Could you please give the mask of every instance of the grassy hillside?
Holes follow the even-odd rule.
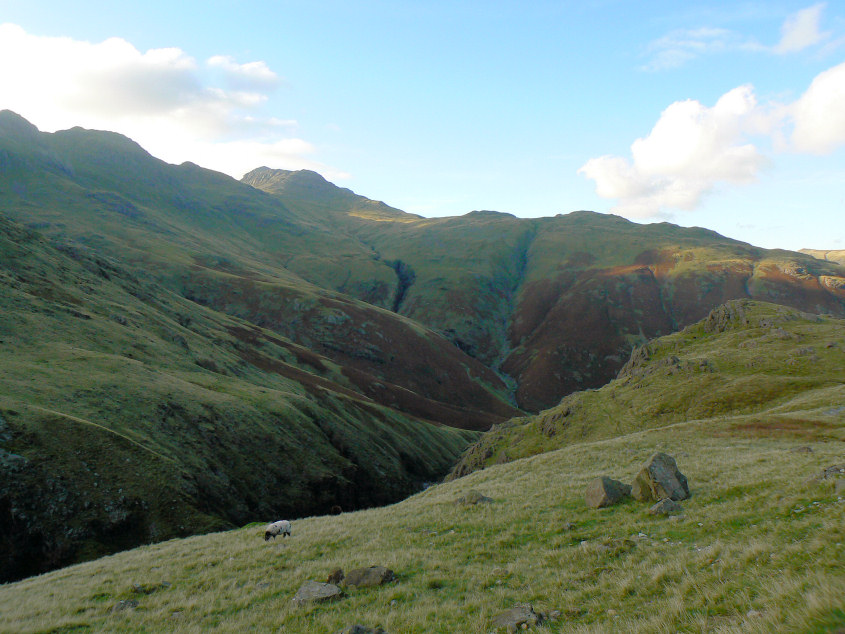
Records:
[[[395,501],[445,473],[473,436],[382,405],[366,392],[389,399],[392,387],[360,372],[356,374],[272,332],[203,307],[132,274],[116,262],[76,246],[52,242],[0,215],[0,446],[0,580],[8,580],[146,542],[243,524],[258,516],[297,516],[327,510],[337,503],[348,509]],[[442,414],[471,418],[476,414],[456,404],[442,404]],[[409,409],[426,406],[425,400],[394,387]]]
[[[496,427],[466,452],[453,474],[460,475],[486,466],[552,450],[575,442],[603,438],[695,419],[743,415],[740,429],[754,435],[804,434],[843,439],[845,372],[845,320],[805,313],[782,306],[739,299],[715,309],[704,319],[676,333],[652,341],[636,349],[616,379],[600,389],[575,393],[564,398],[560,404],[535,416],[514,419]]]
[[[748,433],[753,416],[696,420],[599,441],[578,442],[557,451],[490,468],[430,489],[390,507],[294,521],[292,538],[264,543],[261,525],[149,546],[0,587],[0,631],[219,632],[237,631],[334,632],[356,623],[394,633],[484,633],[493,631],[492,617],[518,603],[531,603],[537,611],[558,615],[535,631],[591,633],[610,632],[833,632],[845,626],[841,589],[845,583],[845,506],[833,479],[805,482],[830,465],[842,464],[841,419],[837,425],[839,440],[830,440],[829,430],[811,426],[772,433]],[[629,481],[655,449],[671,453],[689,480],[692,497],[682,502],[684,513],[674,519],[647,515],[646,505],[633,501],[605,509],[587,509],[582,498],[587,481],[603,473]],[[376,565],[391,567],[399,580],[386,586],[351,590],[336,603],[295,607],[290,600],[305,580],[325,581],[332,569]],[[455,500],[473,488],[493,500],[474,506],[455,505]]]

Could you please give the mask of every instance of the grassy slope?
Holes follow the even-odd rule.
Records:
[[[466,452],[454,473],[461,474],[496,463],[536,454],[588,439],[605,438],[646,428],[710,417],[746,415],[743,424],[752,432],[778,434],[785,430],[803,433],[833,434],[845,417],[841,403],[845,373],[845,320],[803,313],[782,306],[740,299],[713,310],[707,318],[677,333],[657,339],[636,350],[618,378],[599,389],[575,393],[564,398],[559,405],[531,417],[516,419],[496,427]]]
[[[331,228],[329,220],[309,210],[289,208],[275,197],[223,175],[188,164],[174,167],[152,157],[131,140],[116,134],[74,129],[46,135],[8,111],[0,113],[0,151],[5,165],[0,177],[0,196],[6,214],[54,238],[80,243],[122,262],[131,272],[153,278],[170,290],[222,312],[274,329],[280,334],[327,357],[355,376],[348,380],[377,401],[419,417],[481,429],[518,411],[507,402],[506,387],[494,373],[435,333],[383,309],[379,297],[392,297],[397,274],[359,241]],[[362,385],[384,384],[383,395]],[[414,350],[416,355],[404,354],[403,346]],[[418,357],[427,370],[419,371]]]
[[[113,261],[76,247],[54,243],[0,215],[0,420],[0,578],[13,578],[141,543],[246,523],[256,517],[295,516],[341,504],[348,509],[394,501],[445,472],[473,435],[415,418],[384,406],[361,392],[375,380],[356,374],[357,385],[333,362],[266,330],[207,309],[138,278]]]
[[[538,611],[560,610],[562,617],[538,630],[550,632],[828,632],[845,625],[841,589],[845,581],[845,505],[829,481],[804,485],[804,481],[829,465],[842,463],[842,420],[824,433],[817,427],[749,435],[743,417],[717,417],[634,433],[607,440],[581,442],[538,456],[490,468],[428,490],[390,507],[293,522],[293,538],[264,544],[259,526],[149,546],[0,587],[0,631],[173,631],[193,632],[282,629],[286,632],[333,632],[354,622],[404,633],[488,633],[493,615],[519,602],[531,602]],[[689,480],[693,497],[683,502],[684,516],[673,520],[648,516],[645,505],[632,501],[606,509],[588,509],[582,500],[585,484],[602,473],[630,481],[645,458],[656,449],[672,453]],[[296,609],[290,602],[301,582],[325,579],[333,568],[386,564],[399,576],[396,585],[353,591],[337,603]],[[454,500],[474,487],[495,501],[473,507],[455,506]],[[137,599],[137,608],[112,613],[117,601]],[[133,583],[156,588],[150,595],[132,592]],[[809,444],[813,453],[788,451]]]
[[[375,218],[355,212],[357,208],[380,205],[329,184],[316,175],[260,169],[247,181],[277,196],[288,208],[315,221],[328,217],[350,237],[372,251],[381,263],[399,264],[409,273],[407,290],[397,310],[441,332],[474,357],[512,377],[517,404],[532,412],[554,405],[567,393],[602,385],[615,376],[633,346],[697,321],[715,306],[732,299],[752,298],[845,317],[845,269],[834,261],[818,260],[810,255],[757,248],[704,229],[687,229],[666,223],[641,225],[613,216],[584,212],[539,219],[521,219],[495,212],[474,212],[459,218],[423,219],[383,206]],[[334,263],[318,257],[309,260],[311,279],[326,279]],[[392,296],[382,295],[379,300],[386,306]]]

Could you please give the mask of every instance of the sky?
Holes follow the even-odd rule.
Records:
[[[238,177],[255,167],[316,170],[334,183],[406,211],[429,217],[459,215],[483,208],[534,218],[585,209],[620,215],[637,222],[669,222],[712,229],[724,235],[768,248],[845,249],[845,4],[839,0],[817,3],[786,0],[707,2],[589,0],[520,2],[461,0],[256,1],[248,0],[89,1],[0,0],[0,108],[15,111],[47,133],[76,126],[116,131],[131,137],[155,156],[172,163],[188,161]]]

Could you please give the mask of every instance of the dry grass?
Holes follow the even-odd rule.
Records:
[[[264,544],[257,526],[149,546],[0,587],[0,630],[5,632],[84,631],[235,631],[334,632],[350,624],[381,625],[391,632],[488,632],[492,616],[518,602],[529,602],[542,611],[560,610],[562,617],[541,627],[542,632],[824,632],[845,624],[841,589],[845,584],[845,503],[835,495],[833,482],[803,483],[828,465],[843,463],[842,441],[813,442],[812,453],[789,452],[797,441],[779,436],[742,438],[722,433],[736,422],[708,420],[581,444],[478,472],[450,483],[438,485],[397,505],[336,516],[295,521],[293,538]],[[691,484],[692,494],[680,519],[654,518],[637,501],[602,510],[586,509],[581,496],[588,480],[602,473],[628,481],[654,449],[674,454]],[[296,609],[290,601],[301,583],[310,579],[323,581],[335,567],[349,568],[382,563],[395,571],[399,582],[386,587],[352,591],[339,602]],[[455,506],[454,500],[473,487],[495,502],[471,507]],[[136,608],[112,611],[121,600],[137,600]],[[156,589],[148,594],[132,592],[133,583]]]

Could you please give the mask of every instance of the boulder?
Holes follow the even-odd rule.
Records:
[[[350,571],[344,580],[345,585],[359,587],[369,587],[381,585],[394,581],[396,577],[392,570],[381,566],[371,566],[367,568],[360,568]]]
[[[689,489],[686,477],[678,470],[675,460],[667,454],[659,452],[653,455],[645,464],[635,478],[631,490],[631,496],[640,501],[656,501],[666,498],[676,501],[689,498]]]
[[[492,621],[492,626],[497,630],[505,629],[509,633],[515,633],[517,629],[537,625],[541,620],[540,615],[535,613],[531,604],[517,604],[512,608],[500,613],[495,616]]]
[[[326,582],[332,584],[339,585],[343,581],[345,577],[344,572],[341,568],[339,568],[332,571],[328,577]]]
[[[591,508],[600,508],[610,506],[617,503],[627,497],[631,496],[631,487],[606,476],[600,476],[591,481],[586,488],[585,499],[587,506]]]
[[[467,494],[457,499],[455,503],[461,505],[469,506],[481,503],[489,503],[493,501],[492,498],[483,495],[476,490],[470,490]]]
[[[292,601],[295,605],[300,606],[310,603],[320,603],[335,600],[341,597],[343,593],[339,587],[333,584],[312,581],[308,581],[300,587]]]
[[[663,498],[647,510],[650,515],[676,515],[683,512],[683,507],[679,504],[669,498]]]

